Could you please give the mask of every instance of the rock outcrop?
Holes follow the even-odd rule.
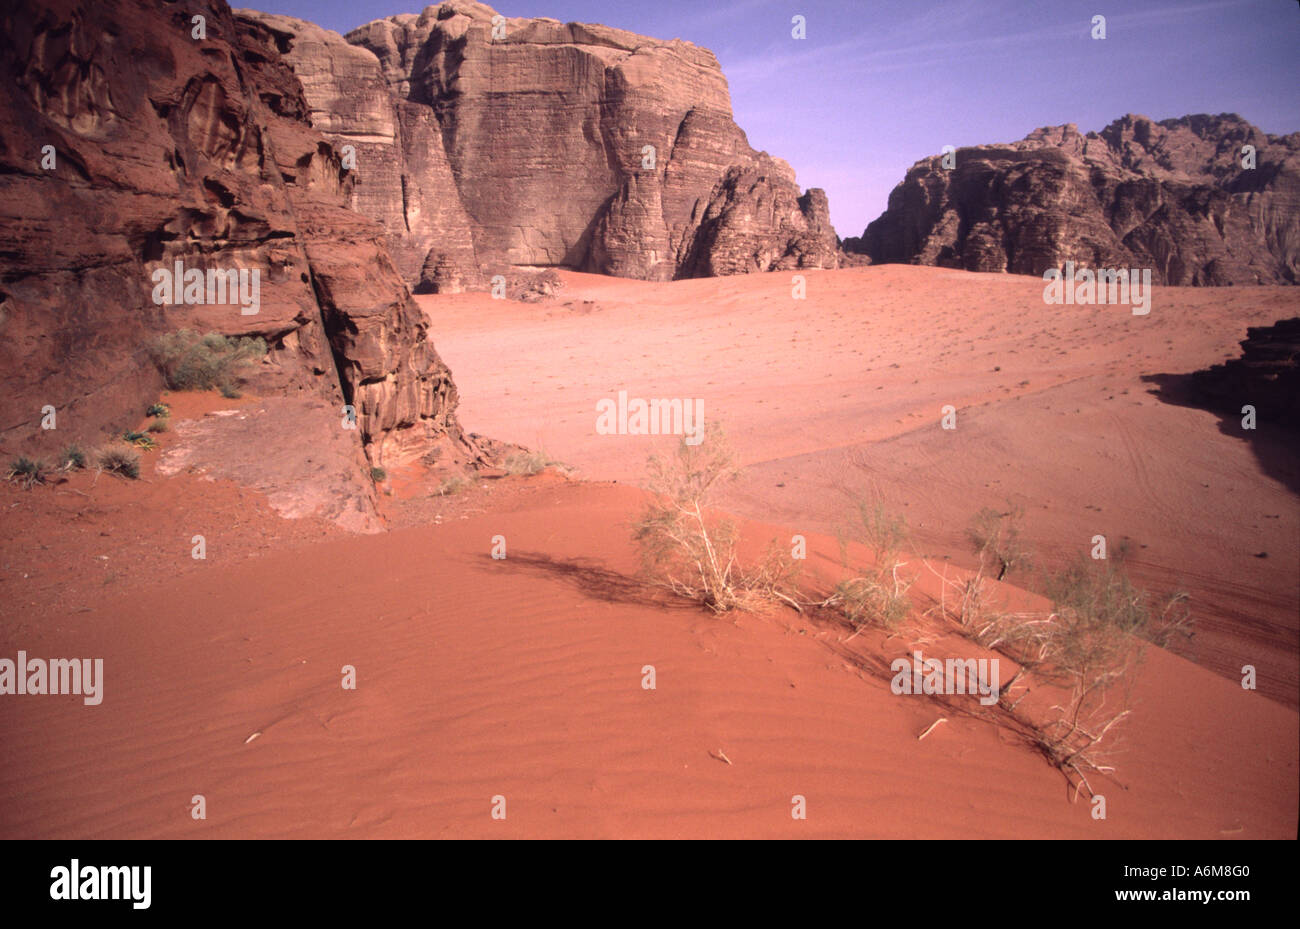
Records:
[[[342,37],[298,20],[248,11],[239,15],[274,32],[304,86],[314,125],[340,148],[350,144],[357,160],[352,206],[384,225],[400,272],[415,288],[439,291],[485,286],[485,278],[519,267],[557,266],[650,280],[780,269],[836,267],[838,242],[820,189],[801,195],[789,164],[752,149],[732,117],[726,82],[713,54],[681,40],[661,41],[602,26],[560,23],[549,19],[505,19],[481,3],[452,0],[422,11],[372,22]]]
[[[0,11],[0,67],[10,76],[0,96],[0,445],[8,452],[53,449],[134,423],[163,385],[149,358],[149,346],[161,333],[181,329],[263,337],[272,349],[252,388],[310,399],[341,429],[345,403],[357,410],[348,459],[335,464],[355,476],[353,501],[335,501],[355,525],[374,509],[368,466],[432,453],[471,459],[476,453],[455,419],[456,393],[448,370],[428,340],[424,320],[390,257],[383,226],[347,208],[355,181],[331,143],[312,127],[302,83],[281,57],[282,35],[232,13],[222,0],[151,4],[122,0],[23,0]],[[234,302],[154,301],[157,275],[178,265],[185,270],[235,270],[257,275],[260,297],[255,313]],[[57,410],[57,429],[41,429],[42,409]]]
[[[1244,405],[1254,406],[1258,423],[1277,424],[1300,432],[1300,317],[1280,321],[1270,326],[1248,328],[1246,339],[1241,342],[1242,352],[1240,357],[1192,374],[1191,384],[1206,406],[1240,417]]]
[[[1040,129],[1015,144],[957,149],[953,168],[945,168],[942,155],[918,161],[890,195],[888,209],[858,237],[844,240],[845,251],[868,254],[873,262],[900,262],[1039,275],[1070,260],[1082,268],[1150,268],[1154,282],[1173,285],[1294,284],[1300,282],[1300,132],[1281,137],[1266,134],[1235,115],[1197,115],[1157,122],[1130,114],[1097,133],[1080,134],[1074,125]],[[1254,168],[1243,167],[1243,146],[1254,146]]]

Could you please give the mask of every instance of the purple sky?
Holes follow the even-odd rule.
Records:
[[[506,16],[546,16],[564,21],[597,22],[659,38],[682,38],[715,51],[729,82],[736,119],[753,146],[790,161],[802,187],[819,186],[828,191],[833,221],[840,236],[858,235],[886,206],[888,193],[916,160],[939,152],[944,144],[959,146],[1018,140],[1037,127],[1074,122],[1083,132],[1099,129],[1128,112],[1159,120],[1194,113],[1235,112],[1274,135],[1300,131],[1300,5],[1293,0],[819,0],[655,0],[623,3],[606,0],[502,0],[491,5]],[[296,16],[343,33],[372,19],[423,9],[421,0],[236,0],[236,4]],[[807,39],[791,38],[791,18],[798,13],[807,19]],[[1098,14],[1106,16],[1107,39],[1091,39],[1091,19]]]

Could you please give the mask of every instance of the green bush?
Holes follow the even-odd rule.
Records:
[[[78,445],[72,444],[65,448],[60,457],[60,467],[65,470],[77,470],[85,468],[86,464],[86,455]]]
[[[7,480],[26,488],[45,483],[48,469],[43,461],[29,459],[23,456],[19,456],[10,463],[6,476]]]
[[[213,332],[201,335],[188,329],[163,335],[156,340],[151,348],[151,354],[170,390],[197,390],[218,389],[226,398],[238,398],[239,370],[265,355],[267,348],[263,339],[246,337],[232,338]]]
[[[156,402],[148,408],[146,415],[150,417],[166,417],[170,415],[170,409],[167,404],[160,402]]]
[[[102,470],[128,478],[135,479],[139,477],[139,455],[127,448],[115,448],[111,447],[100,451],[98,458],[98,465]]]
[[[839,582],[832,595],[821,605],[839,610],[857,631],[873,624],[894,631],[912,610],[908,592],[913,580],[899,573],[904,564],[898,558],[909,535],[905,518],[892,514],[878,496],[866,494],[854,498],[855,520],[851,520],[847,530],[841,531],[839,539],[843,567],[855,575]],[[857,541],[872,553],[872,565],[856,566],[851,563],[849,541]]]
[[[148,450],[152,450],[156,447],[156,443],[151,436],[146,433],[142,433],[137,431],[128,431],[123,433],[122,439],[132,445]]]
[[[387,479],[387,472],[381,467],[375,466],[370,469],[370,476],[375,483],[381,483]]]

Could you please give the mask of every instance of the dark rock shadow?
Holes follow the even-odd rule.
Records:
[[[1177,406],[1199,409],[1214,413],[1218,418],[1218,429],[1222,434],[1247,442],[1265,474],[1283,484],[1294,493],[1300,494],[1300,430],[1288,422],[1270,422],[1266,409],[1259,409],[1255,429],[1243,429],[1241,407],[1251,403],[1252,398],[1245,394],[1240,403],[1228,405],[1223,398],[1207,394],[1198,381],[1198,375],[1194,374],[1163,374],[1143,375],[1141,380],[1155,386],[1147,392],[1161,401]]]

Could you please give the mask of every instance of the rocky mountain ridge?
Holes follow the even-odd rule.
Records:
[[[1083,268],[1151,268],[1154,283],[1177,285],[1294,284],[1300,282],[1300,133],[1270,136],[1234,114],[1189,116],[1156,122],[1142,116],[1126,115],[1098,133],[1081,134],[1073,124],[1036,130],[1020,142],[957,149],[947,160],[941,154],[917,162],[890,195],[887,211],[869,225],[861,237],[844,240],[845,251],[868,255],[873,262],[898,262],[1037,275],[1071,261]]]
[[[662,41],[603,26],[503,17],[482,3],[450,0],[422,11],[367,23],[343,37],[304,21],[247,10],[237,14],[272,31],[303,85],[314,125],[341,150],[350,145],[356,157],[353,208],[383,224],[401,275],[417,290],[444,292],[484,287],[488,277],[519,267],[561,267],[653,281],[757,271],[837,267],[838,245],[822,190],[800,191],[788,163],[752,149],[733,119],[726,82],[714,54],[682,40]]]

